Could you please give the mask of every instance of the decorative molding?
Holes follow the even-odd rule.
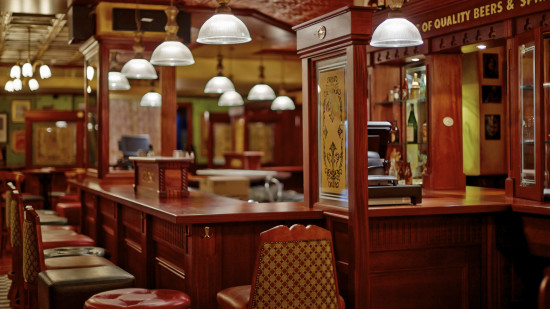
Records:
[[[425,43],[425,44],[418,46],[397,48],[382,50],[374,52],[374,64],[381,64],[385,62],[399,60],[414,56],[414,55],[429,54],[429,44]]]
[[[489,40],[505,38],[507,34],[506,22],[498,23],[470,29],[454,33],[432,38],[431,41],[431,52],[437,52],[453,48],[457,48],[464,45],[467,45]]]
[[[186,275],[184,270],[164,259],[159,257],[156,257],[155,259],[157,263],[156,262],[157,267],[162,268],[178,277],[179,278],[183,280],[187,279],[186,278]]]
[[[153,217],[152,226],[152,237],[154,241],[159,242],[185,250],[187,246],[187,225],[177,224],[172,223],[162,220]]]

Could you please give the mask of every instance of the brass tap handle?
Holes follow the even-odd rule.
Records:
[[[205,238],[211,238],[213,235],[213,230],[211,233],[211,228],[207,226],[205,227],[204,228],[204,235],[202,236],[203,240]]]

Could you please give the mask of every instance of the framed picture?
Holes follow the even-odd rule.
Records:
[[[498,54],[489,53],[485,53],[484,55],[483,53],[483,78],[490,79],[498,79],[499,77],[499,63]]]
[[[500,140],[501,138],[501,134],[500,115],[485,115],[485,139],[488,140]]]
[[[500,86],[488,86],[484,85],[483,87],[482,85],[482,103],[501,103],[502,101],[502,87]]]
[[[7,141],[7,113],[0,113],[0,143],[6,143]]]
[[[18,154],[25,153],[25,151],[26,143],[25,145],[26,137],[25,130],[16,130],[12,132],[11,131],[10,146],[10,147],[13,152]]]
[[[25,119],[24,115],[25,111],[30,110],[31,102],[30,100],[13,100],[12,103],[12,110],[11,108],[12,116],[12,122],[23,122],[26,120]]]

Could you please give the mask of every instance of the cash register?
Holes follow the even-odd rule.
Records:
[[[387,175],[386,173],[388,162],[385,158],[391,130],[391,123],[384,121],[370,121],[367,123],[368,135],[368,184],[369,206],[394,205],[404,205],[421,203],[422,197],[422,189],[421,185],[404,185],[398,184],[398,180],[395,176]]]

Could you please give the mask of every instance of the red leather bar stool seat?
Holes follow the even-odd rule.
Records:
[[[81,208],[81,203],[79,202],[59,202],[56,206],[56,211],[60,217],[66,217],[69,225],[79,226],[80,224]]]
[[[84,305],[84,309],[110,309],[125,308],[140,309],[153,308],[166,309],[170,308],[177,309],[182,309],[189,308],[191,304],[189,296],[181,291],[165,289],[159,289],[151,290],[139,288],[129,288],[127,289],[120,289],[108,291],[96,294],[87,300]]]
[[[115,266],[115,264],[105,258],[98,256],[62,256],[64,257],[46,258],[44,260],[46,269],[56,269],[79,268],[89,267],[108,266]]]
[[[69,225],[41,225],[41,229],[42,231],[53,230],[67,230],[74,231],[77,229],[73,226]]]

